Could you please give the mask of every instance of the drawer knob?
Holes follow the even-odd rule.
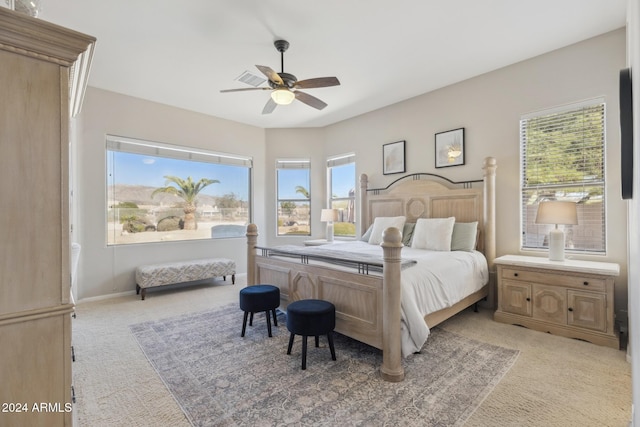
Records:
[[[514,273],[514,276],[517,277],[518,277],[518,273]]]
[[[528,301],[531,301],[531,298],[527,297],[526,300],[526,301],[530,302]]]
[[[572,312],[573,310],[574,309],[570,307],[569,306],[568,311]]]
[[[589,282],[588,281],[584,281],[583,284],[584,286],[588,286],[589,284]]]

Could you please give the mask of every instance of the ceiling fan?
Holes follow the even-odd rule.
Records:
[[[268,66],[255,65],[268,79],[268,87],[245,88],[221,90],[221,93],[257,90],[271,90],[271,96],[263,108],[262,114],[268,114],[274,111],[277,105],[288,105],[296,99],[316,109],[321,110],[328,105],[321,100],[297,89],[306,89],[327,87],[340,85],[339,80],[335,77],[328,77],[314,78],[298,81],[294,75],[284,72],[284,52],[289,48],[289,42],[282,40],[277,40],[273,43],[281,55],[281,72],[278,73]]]

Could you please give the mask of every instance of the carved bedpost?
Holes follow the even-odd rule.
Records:
[[[356,209],[359,213],[360,218],[359,222],[360,232],[360,237],[366,233],[368,225],[368,203],[367,199],[368,177],[366,174],[361,174],[360,179],[360,206]]]
[[[496,257],[496,199],[495,180],[497,165],[496,159],[492,157],[486,157],[483,164],[484,196],[484,236],[485,240],[484,247],[484,253],[488,263],[489,273],[490,277],[489,300],[490,307],[495,307],[496,301],[495,287],[496,281],[494,266],[494,260]]]
[[[257,239],[258,233],[256,224],[251,223],[247,227],[246,238],[247,236],[247,285],[254,285],[256,280],[256,252],[255,247],[257,243]]]
[[[396,227],[390,227],[384,231],[382,244],[384,261],[383,274],[383,335],[382,339],[383,361],[380,369],[382,378],[387,381],[398,382],[404,380],[404,372],[402,364],[401,343],[401,336],[399,332],[401,327],[401,288],[400,284],[401,272],[401,264],[402,234]]]

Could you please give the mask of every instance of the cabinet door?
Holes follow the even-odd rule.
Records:
[[[567,314],[566,289],[557,287],[540,285],[536,284],[533,290],[533,317],[537,319],[559,324],[566,325],[567,321]]]
[[[526,316],[531,316],[532,312],[531,307],[531,284],[507,280],[503,280],[500,289],[501,294],[500,297],[501,310],[505,312]]]
[[[568,293],[568,325],[600,331],[606,331],[606,295],[569,290]]]

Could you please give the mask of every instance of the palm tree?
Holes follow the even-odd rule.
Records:
[[[204,178],[200,179],[196,184],[190,176],[185,180],[174,176],[163,176],[166,180],[165,187],[157,188],[151,195],[152,199],[157,193],[164,193],[176,195],[184,200],[183,209],[185,214],[184,221],[184,230],[197,230],[197,222],[195,216],[197,194],[206,187],[214,183],[218,183],[221,181]],[[168,184],[176,184],[177,188]]]
[[[302,194],[304,197],[304,198],[309,199],[310,197],[309,191],[304,187],[302,186],[296,186],[295,188],[295,192],[298,193]]]

